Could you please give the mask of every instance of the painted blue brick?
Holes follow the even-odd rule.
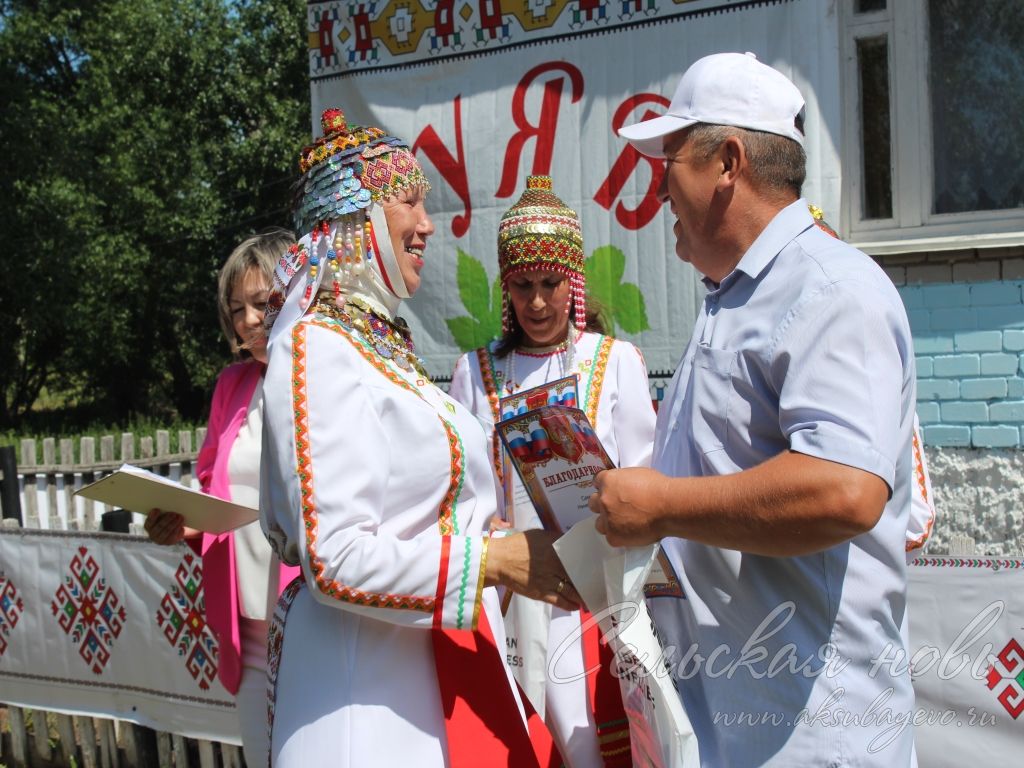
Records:
[[[994,329],[1024,328],[1024,304],[989,307],[981,307],[976,309],[976,324],[969,328]]]
[[[985,331],[972,331],[960,333],[954,333],[954,343],[956,351],[961,352],[998,352],[1003,350],[1003,332],[996,330],[987,330]]]
[[[917,397],[918,401],[927,400],[951,400],[959,398],[959,381],[955,379],[919,379],[917,383]]]
[[[912,310],[908,310],[907,315],[912,334],[922,333],[930,330],[931,312],[925,309],[916,309]]]
[[[903,300],[903,308],[909,311],[912,309],[920,309],[925,306],[925,297],[920,288],[915,286],[902,286],[896,289],[899,293],[899,297]]]
[[[1019,401],[1008,401],[992,404],[989,409],[990,415],[990,420],[994,422],[1024,422],[1024,400]]]
[[[926,446],[965,447],[970,446],[971,436],[971,427],[963,426],[931,425],[924,427],[924,442]]]
[[[925,334],[920,335],[914,334],[913,341],[915,354],[919,355],[948,353],[954,351],[953,340],[951,336],[947,335]]]
[[[981,373],[985,375],[999,376],[1002,375],[1006,376],[1015,374],[1020,364],[1020,357],[1016,355],[1001,353],[981,354]]]
[[[906,310],[921,308],[924,306],[923,294],[921,288],[917,286],[901,286],[898,290]]]
[[[964,354],[960,355],[937,356],[933,358],[933,372],[936,377],[959,378],[977,376],[981,371],[979,354]]]
[[[1007,330],[1003,332],[1003,343],[1005,351],[1016,352],[1024,351],[1024,330]]]
[[[940,412],[942,421],[948,423],[989,423],[989,406],[981,402],[973,402],[954,401],[941,403]]]
[[[1020,443],[1020,437],[1018,428],[1009,426],[978,426],[972,428],[972,444],[977,447],[1017,447]]]
[[[918,418],[921,424],[932,424],[940,421],[940,415],[939,404],[934,402],[917,402],[917,410]]]
[[[929,329],[933,331],[958,331],[973,330],[978,327],[977,313],[984,310],[977,310],[970,308],[953,308],[949,309],[932,309],[929,321]]]
[[[1024,398],[1024,379],[1017,377],[1007,379],[1007,398]]]
[[[987,400],[1007,397],[1007,379],[997,377],[981,379],[965,379],[960,381],[960,389],[961,397],[965,400]]]
[[[970,285],[970,301],[973,306],[990,305],[1008,305],[1021,301],[1021,290],[1019,282],[997,282],[981,283]]]
[[[924,306],[933,308],[964,307],[971,306],[971,295],[970,286],[965,284],[940,284],[927,286],[922,288]]]
[[[925,356],[923,357],[917,357],[915,360],[916,373],[918,378],[930,378],[933,374],[933,362],[931,357]]]

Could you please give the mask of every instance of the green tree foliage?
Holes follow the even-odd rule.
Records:
[[[228,354],[217,327],[215,279],[218,267],[239,239],[270,225],[285,226],[298,148],[309,133],[305,6],[301,0],[99,0],[95,2],[0,0],[0,154],[5,166],[0,178],[0,270],[0,426],[17,425],[44,389],[84,406],[85,418],[118,421],[135,414],[197,418],[204,409],[213,378]]]

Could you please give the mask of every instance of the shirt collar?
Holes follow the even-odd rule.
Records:
[[[800,198],[778,212],[747,250],[732,272],[723,279],[717,286],[707,278],[702,279],[709,290],[715,290],[734,282],[738,271],[752,278],[757,278],[785,246],[803,232],[815,224],[805,199]]]

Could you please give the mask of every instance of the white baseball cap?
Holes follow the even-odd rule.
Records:
[[[666,114],[662,116],[621,128],[619,134],[645,156],[663,157],[663,136],[697,123],[725,125],[772,133],[792,139],[803,146],[803,125],[804,98],[794,84],[779,71],[758,61],[754,53],[716,53],[699,59],[689,67],[682,77]]]

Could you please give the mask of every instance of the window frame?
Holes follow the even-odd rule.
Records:
[[[842,220],[845,237],[867,245],[911,238],[920,241],[935,240],[938,251],[945,241],[956,239],[959,247],[964,247],[964,237],[1001,234],[995,238],[979,238],[978,248],[991,241],[992,245],[1024,243],[1024,208],[936,214],[931,212],[934,183],[932,161],[932,127],[928,75],[927,0],[888,0],[885,10],[856,14],[854,0],[846,0],[841,5],[842,76],[843,80],[842,117],[846,129],[843,144]],[[882,36],[886,37],[889,65],[891,173],[892,177],[892,217],[887,219],[863,219],[863,155],[857,39]]]

